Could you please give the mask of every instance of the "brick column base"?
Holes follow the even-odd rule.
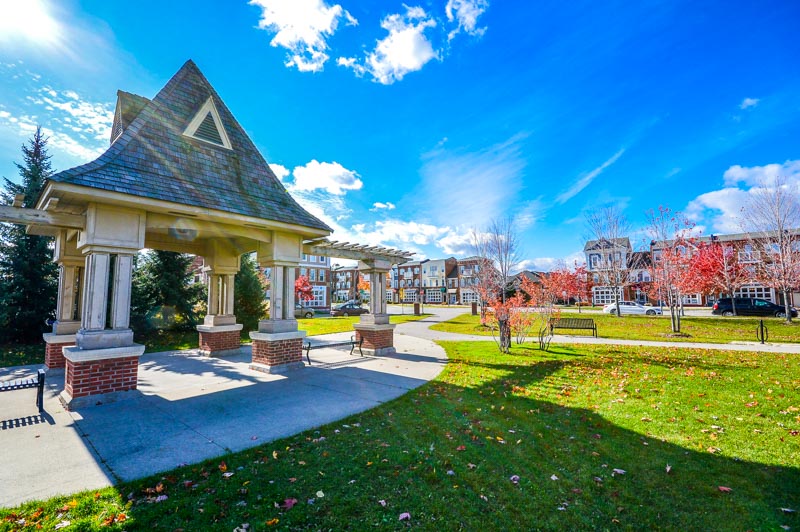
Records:
[[[67,409],[72,409],[102,403],[113,402],[123,397],[124,393],[137,390],[139,358],[145,349],[143,345],[134,344],[130,346],[91,350],[82,350],[76,347],[66,347],[63,351],[66,362],[65,385],[60,397]]]
[[[200,325],[196,326],[199,333],[199,350],[201,354],[209,356],[221,356],[237,354],[241,346],[241,336],[242,324],[233,324],[235,325],[214,326]]]
[[[60,335],[52,333],[47,333],[42,336],[46,343],[45,356],[45,364],[46,370],[60,369],[66,367],[66,361],[63,354],[63,348],[76,346],[75,334],[67,335]]]
[[[305,331],[295,331],[284,333],[271,333],[251,332],[250,336],[253,341],[252,350],[252,358],[250,369],[270,373],[283,373],[290,370],[305,367],[302,358],[302,348]]]
[[[394,354],[396,351],[393,345],[393,333],[394,325],[386,324],[359,324],[353,325],[356,332],[356,341],[363,339],[362,350],[371,355],[385,355]]]

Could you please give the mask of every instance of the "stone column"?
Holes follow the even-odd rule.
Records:
[[[208,311],[203,324],[196,327],[199,334],[199,350],[201,354],[212,356],[222,356],[238,354],[241,347],[241,331],[244,325],[236,323],[236,318],[234,314],[234,294],[235,274],[227,272],[222,275],[209,268],[204,268],[208,277]]]
[[[46,344],[45,355],[45,366],[47,370],[51,370],[64,368],[66,363],[63,354],[63,347],[75,346],[76,340],[75,336],[81,325],[80,318],[81,296],[83,291],[81,287],[81,279],[84,261],[83,255],[77,250],[75,239],[68,241],[66,230],[62,230],[56,237],[54,256],[54,261],[59,265],[59,274],[57,298],[56,320],[53,324],[52,332],[43,334],[43,338]]]
[[[305,331],[298,331],[298,325],[294,315],[295,287],[295,270],[298,266],[298,262],[285,262],[269,261],[259,266],[271,268],[270,319],[260,321],[258,331],[250,332],[250,338],[253,339],[251,369],[268,373],[283,373],[289,370],[304,367],[302,360],[302,348]]]
[[[362,350],[374,355],[386,355],[395,353],[396,351],[393,345],[393,330],[395,326],[389,323],[389,317],[386,311],[385,294],[385,276],[391,267],[389,261],[375,260],[366,260],[359,263],[359,270],[370,274],[371,283],[370,292],[370,314],[361,314],[360,323],[354,325],[357,339],[363,339]]]
[[[144,345],[133,344],[133,333],[129,327],[131,282],[133,257],[128,249],[123,253],[114,253],[111,249],[96,250],[87,246],[83,281],[84,293],[81,299],[81,327],[76,334],[76,346],[62,348],[65,361],[65,386],[61,396],[62,401],[69,409],[117,400],[121,394],[137,389],[138,361],[144,350]],[[109,274],[113,263],[113,280],[109,287]],[[111,303],[111,315],[107,316],[109,298]]]

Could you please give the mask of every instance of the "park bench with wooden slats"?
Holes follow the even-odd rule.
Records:
[[[12,381],[0,382],[0,392],[4,392],[18,390],[22,389],[37,388],[36,405],[41,412],[43,408],[43,395],[45,380],[45,372],[43,369],[39,369],[36,377],[31,377]]]
[[[549,324],[551,336],[553,333],[554,329],[588,330],[592,331],[593,336],[597,338],[597,327],[593,319],[589,318],[552,318]]]
[[[327,343],[313,344],[309,341],[308,343],[304,344],[303,349],[305,349],[307,358],[308,364],[311,365],[309,354],[311,349],[312,350],[327,348],[349,346],[350,348],[350,355],[352,355],[355,347],[358,347],[360,355],[363,357],[362,345],[363,341],[363,337],[359,337],[357,341],[354,335],[349,341],[329,342]]]

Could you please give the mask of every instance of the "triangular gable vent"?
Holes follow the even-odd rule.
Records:
[[[230,149],[232,146],[223,126],[217,110],[211,97],[210,97],[201,108],[189,124],[183,134],[203,141]]]

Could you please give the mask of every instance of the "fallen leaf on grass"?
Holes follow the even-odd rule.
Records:
[[[316,497],[319,498],[324,498],[325,495],[323,491],[320,490],[316,492]]]
[[[467,467],[472,470],[473,469],[475,469],[477,467],[476,464],[470,463],[468,463]]]
[[[223,473],[227,471],[227,464],[223,461],[218,465],[218,469]]]
[[[382,499],[377,502],[383,507],[386,507],[387,504],[385,500]]]
[[[279,519],[278,518],[274,518],[267,521],[266,520],[266,525],[269,526],[273,526],[278,524],[279,523]]]
[[[551,480],[555,481],[559,480],[559,476],[558,478],[554,473],[550,478],[551,478]]]
[[[292,507],[298,503],[297,499],[293,498],[287,498],[281,506],[282,508],[287,509],[287,510],[292,508]]]
[[[520,479],[521,478],[517,475],[513,475],[510,477],[510,481],[514,484],[518,484]]]
[[[668,475],[671,472],[672,466],[668,464],[667,463],[665,470]]]
[[[400,514],[398,519],[399,521],[410,520],[411,518],[411,517],[410,513],[406,512]]]
[[[71,525],[71,522],[67,520],[63,520],[55,525],[55,528],[56,530],[67,527]]]
[[[626,471],[621,469],[615,468],[612,471],[612,475],[615,474],[622,475],[626,474]]]
[[[718,486],[718,490],[721,492],[731,492],[733,491],[732,488],[727,487],[723,486]]]
[[[224,472],[222,476],[227,479],[234,475],[234,472]]]
[[[795,510],[790,508],[782,508],[784,507],[780,508],[781,512],[786,513],[795,513]]]

